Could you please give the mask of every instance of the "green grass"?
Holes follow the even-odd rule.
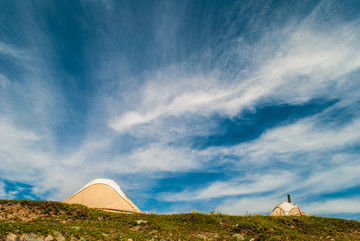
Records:
[[[0,240],[4,240],[9,233],[13,233],[17,235],[34,233],[44,238],[55,231],[59,231],[68,241],[72,236],[78,238],[83,237],[89,240],[126,240],[130,237],[134,240],[158,240],[162,239],[169,240],[199,240],[205,236],[210,240],[236,240],[232,236],[237,233],[242,235],[247,240],[253,239],[258,240],[350,240],[360,240],[360,221],[315,217],[283,217],[257,216],[235,216],[218,214],[189,213],[168,215],[148,214],[125,214],[106,212],[94,209],[90,209],[80,205],[70,205],[59,202],[41,201],[22,201],[0,200]],[[146,223],[137,224],[137,220],[146,220]]]

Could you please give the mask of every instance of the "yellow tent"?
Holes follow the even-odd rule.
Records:
[[[119,184],[112,180],[99,178],[93,180],[86,185],[77,192],[68,198],[63,202],[73,204],[81,204],[91,208],[103,209],[104,210],[109,211],[128,212],[141,213],[140,209],[128,198],[120,188]]]

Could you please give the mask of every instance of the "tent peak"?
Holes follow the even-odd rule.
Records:
[[[121,189],[119,184],[111,179],[99,178],[97,178],[91,181],[78,191],[74,194],[74,195],[80,192],[86,188],[96,184],[103,184],[108,186],[115,190],[119,195],[126,199],[128,198],[126,196]]]

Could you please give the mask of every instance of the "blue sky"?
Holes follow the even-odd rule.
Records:
[[[218,208],[227,214],[268,213],[290,193],[293,201],[310,214],[335,217],[360,219],[360,93],[360,1],[268,1],[116,1],[106,0],[72,1],[5,1],[0,4],[0,198],[9,199],[63,200],[96,177],[111,178],[119,183],[124,191],[141,210],[161,213],[188,212],[194,209],[205,212]]]

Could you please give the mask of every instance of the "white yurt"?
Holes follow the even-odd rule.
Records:
[[[298,205],[294,203],[291,203],[290,196],[289,194],[288,196],[288,202],[283,202],[277,205],[270,214],[270,216],[304,216],[302,215],[308,216],[308,214],[307,214],[301,210],[300,209]]]

